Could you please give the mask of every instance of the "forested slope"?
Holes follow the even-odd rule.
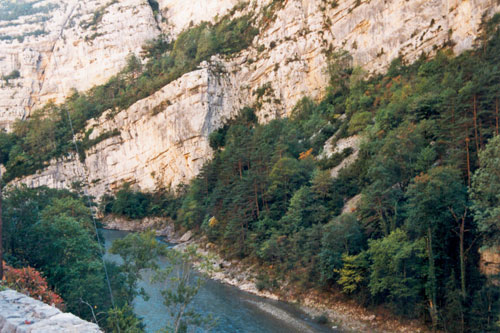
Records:
[[[198,230],[221,247],[225,256],[259,262],[262,268],[260,288],[276,289],[289,280],[302,288],[337,288],[368,305],[384,304],[400,315],[428,321],[433,327],[450,331],[484,332],[498,330],[499,289],[479,271],[479,251],[498,248],[500,232],[499,224],[500,182],[498,171],[500,152],[499,130],[500,40],[497,15],[485,28],[487,42],[457,57],[444,49],[432,59],[424,57],[411,65],[395,60],[386,74],[364,80],[361,69],[348,66],[348,54],[337,54],[330,68],[331,85],[325,98],[318,103],[305,98],[297,105],[290,118],[277,119],[263,125],[256,122],[252,108],[243,109],[238,117],[209,137],[216,156],[187,188],[176,222],[185,228]],[[335,154],[328,160],[319,158],[324,141],[334,134],[336,140],[359,133],[364,137],[357,160],[331,179],[328,169],[338,164],[350,150]],[[361,200],[355,211],[341,213],[345,202],[361,192]]]

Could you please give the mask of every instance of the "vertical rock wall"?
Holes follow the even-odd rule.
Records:
[[[87,0],[83,1],[71,0],[44,0],[37,2],[37,6],[49,6],[50,10],[8,21],[0,21],[0,60],[0,76],[7,76],[14,71],[19,71],[19,78],[8,80],[0,80],[0,127],[9,128],[15,119],[24,118],[33,110],[43,105],[50,100],[60,102],[71,93],[72,89],[83,91],[105,82],[124,67],[126,57],[131,53],[138,54],[144,42],[157,36],[160,33],[147,0]]]
[[[234,114],[239,108],[231,104],[226,96],[228,81],[224,75],[219,76],[209,66],[187,74],[169,84],[148,98],[138,101],[128,109],[119,113],[112,120],[106,120],[107,114],[88,125],[93,130],[91,139],[108,130],[118,128],[121,135],[112,137],[98,144],[88,151],[84,163],[73,157],[63,160],[53,161],[49,167],[37,174],[26,177],[20,181],[34,187],[44,185],[55,188],[69,188],[73,182],[87,179],[91,185],[90,193],[98,197],[107,192],[113,192],[126,181],[136,185],[143,190],[153,190],[159,186],[174,187],[181,183],[186,183],[195,176],[212,153],[208,140],[209,134]]]
[[[43,101],[51,97],[64,96],[71,85],[83,89],[118,71],[127,52],[136,51],[145,39],[156,36],[162,28],[173,36],[193,24],[229,13],[240,15],[251,12],[259,13],[257,19],[260,32],[249,48],[232,57],[213,57],[209,64],[172,82],[153,95],[120,112],[112,120],[104,115],[89,125],[97,136],[104,131],[118,129],[121,134],[103,141],[86,153],[85,168],[75,159],[53,161],[46,169],[18,181],[34,186],[69,187],[73,181],[82,179],[84,169],[91,184],[91,192],[97,196],[116,189],[124,180],[134,183],[144,190],[151,190],[159,186],[175,186],[194,178],[212,153],[208,143],[208,135],[243,106],[255,106],[260,121],[289,115],[297,101],[305,96],[320,98],[328,84],[327,64],[333,51],[343,49],[351,54],[355,65],[361,66],[367,74],[386,70],[392,60],[400,56],[410,63],[423,53],[432,53],[445,46],[458,53],[470,48],[480,36],[480,24],[500,9],[498,0],[368,0],[362,1],[288,0],[277,3],[276,11],[267,18],[261,13],[270,0],[255,0],[236,12],[229,9],[240,2],[211,0],[190,2],[171,0],[159,0],[156,18],[146,0],[123,0],[108,5],[96,30],[97,36],[89,43],[90,31],[82,32],[81,23],[75,23],[73,30],[63,29],[62,38],[57,40],[51,62],[34,52],[23,51],[23,58],[39,64],[31,67],[46,68],[45,81],[31,77],[31,86],[42,86],[29,96],[14,88],[22,98],[15,102],[4,97],[0,103],[0,120],[11,121],[13,113],[3,112],[1,103],[13,103],[16,109],[33,100]],[[94,17],[88,9],[79,22],[88,22]],[[85,1],[85,6],[102,7],[104,2]],[[71,3],[78,12],[80,3],[69,2],[64,13],[71,12]],[[60,21],[72,15],[60,14]],[[26,75],[22,71],[20,81]],[[6,92],[0,88],[0,96]]]

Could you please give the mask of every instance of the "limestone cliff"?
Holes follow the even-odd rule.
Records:
[[[19,71],[19,78],[2,82],[0,88],[0,124],[7,128],[14,119],[26,117],[30,111],[42,105],[52,98],[59,103],[74,89],[83,91],[102,83],[123,68],[126,56],[130,53],[138,53],[145,41],[158,35],[159,31],[151,9],[146,0],[123,0],[119,1],[103,0],[69,1],[52,0],[48,1],[34,1],[35,6],[45,6],[50,3],[49,10],[7,21],[0,22],[0,71],[1,76],[5,76],[15,70]]]
[[[8,128],[15,119],[28,117],[30,112],[52,99],[59,103],[74,90],[83,91],[105,82],[124,67],[126,58],[130,53],[139,54],[144,43],[158,36],[161,32],[168,33],[173,37],[188,26],[191,22],[198,23],[203,20],[211,20],[218,14],[222,15],[235,4],[236,0],[218,1],[199,1],[195,3],[180,1],[161,1],[160,11],[155,15],[154,10],[147,0],[24,0],[20,3],[30,3],[34,4],[30,15],[23,15],[2,20],[0,15],[0,77],[7,77],[16,70],[20,77],[7,80],[0,80],[0,126]],[[6,4],[12,0],[1,0]]]
[[[230,117],[238,108],[229,103],[230,99],[225,92],[230,91],[227,80],[215,74],[211,68],[206,67],[187,74],[169,84],[151,96],[137,102],[125,111],[118,113],[112,120],[107,120],[107,114],[89,124],[89,128],[93,128],[92,137],[96,137],[105,131],[118,128],[121,134],[106,140],[93,147],[87,154],[84,167],[78,159],[71,158],[64,161],[53,161],[49,167],[41,172],[25,178],[21,181],[31,186],[47,185],[56,188],[69,188],[74,181],[83,179],[83,172],[89,172],[85,175],[91,185],[90,192],[98,197],[106,192],[115,190],[126,180],[146,190],[153,190],[158,186],[175,186],[194,177],[211,154],[211,149],[208,143],[208,135]]]
[[[31,109],[52,98],[59,101],[73,89],[84,90],[105,80],[119,71],[130,52],[138,53],[143,42],[163,32],[173,38],[181,31],[193,24],[227,14],[238,15],[248,12],[258,13],[259,33],[251,47],[230,58],[213,57],[209,64],[172,82],[153,95],[118,113],[113,119],[103,116],[89,125],[96,135],[110,129],[118,129],[121,134],[103,141],[87,152],[84,169],[76,159],[55,161],[45,170],[20,181],[33,185],[48,185],[54,187],[66,187],[82,177],[81,173],[86,170],[92,193],[98,196],[109,190],[113,190],[124,181],[131,181],[143,190],[153,190],[157,185],[174,186],[195,176],[211,154],[207,135],[245,105],[257,105],[259,119],[263,121],[288,114],[299,99],[305,96],[320,97],[328,82],[327,58],[334,50],[343,49],[351,53],[354,63],[369,73],[384,70],[395,57],[402,56],[408,61],[414,60],[423,52],[431,53],[445,44],[451,46],[456,53],[471,48],[480,34],[480,22],[500,9],[497,0],[394,0],[336,1],[314,0],[288,0],[280,2],[272,18],[266,18],[262,13],[269,0],[253,1],[238,12],[230,9],[240,1],[232,0],[208,0],[189,2],[173,0],[159,0],[155,9],[145,0],[59,2],[52,0],[57,5],[50,19],[44,23],[47,34],[40,36],[28,36],[22,43],[16,40],[0,40],[0,72],[4,75],[17,68],[21,77],[1,84],[0,120],[6,127],[16,118],[26,116]],[[29,17],[22,17],[15,27],[0,22],[0,34],[30,28]],[[265,91],[264,95],[254,93],[259,89]]]

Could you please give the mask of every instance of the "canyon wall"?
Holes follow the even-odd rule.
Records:
[[[256,13],[259,31],[251,47],[231,57],[213,57],[209,63],[167,85],[151,96],[118,113],[114,118],[105,115],[89,124],[95,136],[107,130],[118,129],[121,133],[102,142],[86,152],[85,167],[76,159],[70,158],[54,161],[46,169],[18,181],[34,186],[68,187],[76,180],[88,178],[91,193],[99,196],[108,191],[113,191],[126,180],[146,191],[160,186],[175,186],[194,177],[211,154],[207,135],[244,106],[255,106],[260,121],[288,115],[298,100],[305,96],[320,98],[328,82],[327,64],[334,51],[342,49],[350,52],[354,64],[362,67],[367,74],[385,70],[394,58],[401,56],[408,62],[415,60],[422,52],[432,53],[444,46],[452,48],[457,54],[471,48],[480,34],[481,22],[499,10],[500,6],[496,0],[372,0],[358,1],[290,0],[279,2],[271,18],[262,14],[269,1],[257,0],[244,6],[234,0],[209,0],[189,2],[174,0],[160,0],[156,10],[145,0],[54,2],[59,5],[45,24],[46,35],[26,37],[24,42],[0,40],[0,72],[4,75],[15,69],[20,70],[20,78],[3,82],[0,91],[0,123],[7,128],[15,118],[27,116],[32,109],[51,99],[60,101],[74,89],[84,90],[103,82],[122,68],[129,53],[139,54],[142,43],[163,33],[172,38],[191,25],[227,14],[237,16],[252,12]],[[28,25],[29,17],[24,17],[17,27],[0,24],[1,34]],[[95,19],[96,11],[103,14]],[[236,4],[239,10],[230,10]]]
[[[53,100],[57,103],[62,102],[74,90],[85,91],[96,85],[103,84],[125,66],[127,56],[131,54],[139,55],[142,47],[146,41],[156,38],[162,31],[161,26],[175,34],[187,27],[180,14],[180,22],[172,17],[173,24],[164,24],[166,19],[159,14],[155,16],[153,10],[147,0],[26,0],[25,3],[34,3],[34,14],[21,16],[15,19],[0,20],[0,77],[7,77],[17,70],[20,77],[6,80],[0,78],[0,127],[9,128],[15,119],[27,117],[34,110]],[[219,1],[209,1],[212,5],[204,9],[202,19],[209,20],[226,8],[218,6]],[[183,13],[187,1],[166,1],[163,12],[168,13],[167,7],[172,7],[172,13]],[[231,0],[224,6],[231,7]]]
[[[205,63],[203,68],[186,74],[163,88],[151,96],[137,102],[125,111],[119,113],[111,119],[107,119],[107,112],[89,124],[89,128],[93,128],[91,139],[106,131],[118,128],[121,134],[103,141],[87,151],[85,161],[81,161],[73,156],[64,160],[54,161],[45,170],[24,178],[20,181],[34,187],[44,185],[55,188],[69,188],[75,181],[88,179],[90,186],[89,193],[98,197],[107,192],[113,192],[125,181],[138,185],[141,189],[152,190],[160,186],[174,187],[181,183],[186,183],[195,176],[212,152],[207,139],[211,132],[221,126],[223,122],[231,117],[238,108],[227,102],[232,100],[225,95],[228,90],[228,79],[217,74]]]
[[[146,0],[88,0],[84,1],[70,0],[53,0],[51,1],[35,1],[35,6],[49,6],[47,12],[42,11],[33,15],[21,16],[17,20],[0,21],[0,60],[0,76],[7,76],[14,71],[19,71],[19,78],[7,80],[0,80],[0,126],[8,128],[15,119],[28,117],[30,112],[51,100],[62,102],[74,89],[84,91],[103,83],[124,68],[126,57],[131,53],[138,54],[144,42],[157,36],[159,31],[151,10]]]

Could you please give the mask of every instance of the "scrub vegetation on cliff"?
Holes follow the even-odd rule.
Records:
[[[43,1],[37,0],[29,2],[8,0],[0,1],[0,21],[11,21],[19,19],[20,17],[46,13],[53,9],[58,7],[58,5],[50,3],[48,4],[39,4]]]
[[[202,61],[209,60],[214,54],[231,55],[249,46],[258,31],[254,26],[252,15],[245,15],[235,19],[225,16],[213,24],[204,22],[181,33],[175,41],[169,41],[163,36],[145,45],[143,49],[144,64],[134,55],[129,56],[125,69],[103,85],[95,87],[85,93],[75,92],[61,106],[50,103],[43,108],[34,112],[29,119],[15,121],[12,133],[0,133],[0,162],[6,166],[7,170],[3,178],[6,181],[36,172],[46,166],[51,159],[65,156],[74,151],[73,136],[67,114],[69,113],[74,131],[81,136],[77,143],[82,160],[85,156],[84,151],[103,140],[120,133],[116,131],[103,132],[98,138],[90,139],[92,130],[85,131],[88,120],[97,118],[107,110],[112,110],[110,116],[130,106],[137,101],[151,95],[170,82],[195,69]]]

